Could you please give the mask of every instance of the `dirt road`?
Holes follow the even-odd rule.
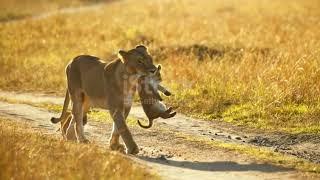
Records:
[[[131,128],[137,142],[141,149],[140,153],[136,156],[132,156],[132,159],[145,165],[151,168],[159,174],[164,179],[258,179],[304,179],[319,178],[317,175],[298,172],[290,169],[275,166],[258,161],[251,157],[236,152],[188,141],[183,136],[184,134],[196,137],[225,140],[227,142],[234,142],[245,143],[253,137],[233,133],[236,129],[226,131],[229,127],[221,125],[217,126],[213,123],[192,119],[180,114],[176,117],[168,120],[156,120],[154,127],[149,130],[145,130],[134,126]],[[32,128],[59,137],[60,135],[56,130],[59,126],[51,124],[49,120],[51,116],[57,115],[46,110],[29,105],[4,102],[0,102],[0,116],[27,123]],[[111,128],[111,122],[98,122],[89,120],[88,124],[85,128],[86,134],[91,141],[107,148],[109,135]],[[23,102],[38,103],[45,102],[55,104],[63,104],[63,98],[38,94],[33,94],[0,92],[0,97],[5,97],[12,100]],[[145,117],[141,108],[135,105],[131,111],[130,115],[137,117]],[[177,132],[181,133],[181,137],[177,136]]]

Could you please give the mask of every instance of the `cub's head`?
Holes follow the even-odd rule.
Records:
[[[134,74],[143,75],[147,75],[147,74],[156,72],[157,68],[156,67],[153,63],[152,57],[151,56],[148,52],[146,47],[142,45],[140,45],[135,48],[128,51],[120,50],[118,54],[118,56],[125,65],[128,72]]]

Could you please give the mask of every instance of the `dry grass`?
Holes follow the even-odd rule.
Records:
[[[30,129],[27,125],[3,119],[0,119],[0,152],[1,156],[0,161],[0,179],[156,179],[158,178],[148,172],[139,165],[133,163],[130,159],[125,157],[120,154],[106,151],[93,144],[89,145],[83,145],[60,141],[50,136]]]
[[[271,151],[268,149],[262,147],[258,147],[246,144],[242,144],[228,143],[222,141],[216,140],[215,141],[209,140],[202,138],[196,138],[192,136],[188,136],[184,134],[178,133],[174,134],[181,138],[183,138],[190,142],[193,142],[197,144],[205,144],[210,146],[215,147],[226,149],[233,151],[244,154],[249,155],[262,162],[268,163],[283,167],[290,168],[306,172],[312,172],[316,174],[320,174],[320,165],[315,163],[310,162],[306,160],[292,156],[277,152]]]
[[[319,133],[320,97],[320,32],[320,3],[316,0],[269,1],[265,0],[239,0],[217,1],[203,0],[195,2],[190,0],[182,1],[142,1],[138,4],[134,1],[126,0],[106,5],[101,11],[86,12],[64,15],[59,15],[40,20],[33,20],[16,23],[0,24],[0,89],[51,91],[63,92],[65,85],[64,67],[69,60],[79,54],[90,54],[109,59],[120,48],[131,48],[140,43],[148,45],[157,62],[163,64],[165,84],[175,93],[175,97],[165,100],[175,106],[179,106],[182,112],[210,119],[222,119],[229,122],[256,128],[269,129],[298,133],[303,132]]]
[[[20,19],[43,13],[46,13],[51,11],[55,11],[63,8],[76,7],[92,4],[98,2],[105,1],[103,0],[70,0],[66,1],[62,0],[24,0],[0,0],[0,22],[3,21],[8,21],[16,19]]]

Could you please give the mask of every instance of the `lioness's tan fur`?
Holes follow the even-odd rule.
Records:
[[[72,102],[72,117],[66,132],[66,137],[74,131],[72,126],[74,126],[76,137],[79,142],[88,142],[83,131],[83,115],[88,111],[89,107],[95,107],[108,109],[114,121],[113,128],[110,140],[110,148],[114,150],[120,150],[124,148],[119,142],[119,137],[121,136],[126,146],[126,152],[129,154],[135,154],[139,152],[138,147],[133,138],[126,124],[125,118],[126,119],[131,108],[133,96],[134,95],[139,77],[155,72],[156,68],[153,64],[152,59],[145,46],[140,45],[135,48],[128,51],[120,50],[118,54],[119,58],[109,63],[108,64],[96,57],[86,55],[82,55],[75,58],[66,66],[67,82],[68,85],[63,109],[60,120],[67,117],[67,110],[70,99]]]

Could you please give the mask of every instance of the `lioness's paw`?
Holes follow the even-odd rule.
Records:
[[[139,153],[139,149],[138,146],[135,146],[135,147],[131,149],[127,149],[126,152],[126,154],[130,154],[135,155]]]
[[[125,152],[125,146],[121,144],[112,144],[111,146],[110,144],[110,149],[114,151],[118,151],[124,154]]]
[[[68,141],[72,141],[76,142],[77,140],[77,138],[75,137],[69,137],[67,135],[64,139]]]
[[[82,139],[77,141],[80,143],[89,144],[91,142],[87,139]]]
[[[125,146],[121,144],[120,143],[118,150],[120,153],[125,154]]]

